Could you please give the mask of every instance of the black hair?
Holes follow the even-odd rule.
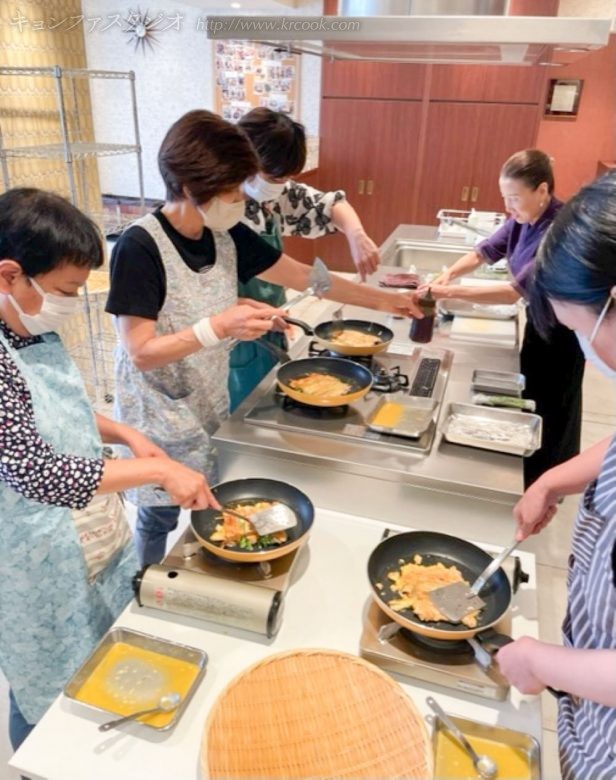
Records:
[[[29,278],[68,263],[81,267],[95,269],[103,265],[104,258],[101,234],[96,224],[68,201],[57,194],[33,188],[13,188],[0,196],[0,259],[11,259],[18,263]]]
[[[305,166],[307,153],[305,130],[303,126],[282,112],[277,112],[264,107],[260,107],[252,110],[242,117],[238,123],[239,127],[246,133],[258,155],[260,168],[265,173],[275,178],[289,177],[299,174]]]
[[[548,191],[551,195],[554,190],[554,176],[550,157],[543,151],[536,149],[528,149],[512,154],[503,165],[500,173],[501,177],[520,180],[529,188],[534,191],[544,182],[548,184]]]
[[[530,292],[530,310],[533,321],[543,333],[547,334],[556,321],[549,303],[550,299],[585,306],[600,312],[616,282],[616,171],[601,177],[582,189],[559,211],[538,250]]]
[[[185,187],[195,204],[206,203],[221,192],[228,191],[238,186],[246,179],[256,174],[259,168],[257,157],[250,142],[238,127],[212,112],[205,110],[193,110],[183,115],[168,130],[158,152],[158,166],[166,188],[167,201],[178,201],[186,198]]]

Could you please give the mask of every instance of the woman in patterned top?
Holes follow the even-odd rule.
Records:
[[[563,625],[563,647],[524,637],[498,651],[500,670],[523,693],[538,693],[548,686],[559,691],[558,731],[561,768],[564,780],[612,780],[616,775],[616,437],[608,437],[570,460],[546,472],[526,492],[514,510],[520,540],[543,529],[554,515],[559,498],[585,490],[580,506],[569,559],[567,612]],[[580,191],[558,214],[539,252],[530,301],[533,316],[544,331],[556,320],[588,340],[588,348],[595,352],[595,362],[613,380],[616,359],[616,174],[607,175]]]
[[[245,216],[243,222],[276,248],[282,249],[284,235],[313,239],[340,231],[345,234],[354,262],[363,281],[378,268],[379,260],[378,248],[366,233],[358,215],[346,198],[344,191],[323,192],[304,184],[293,181],[291,177],[301,174],[306,162],[306,142],[304,126],[284,114],[262,107],[248,112],[238,123],[250,140],[258,156],[259,172],[244,182],[243,190],[247,198]],[[241,343],[231,353],[229,383],[231,412],[235,409],[273,367],[275,363],[270,353],[255,343]],[[240,285],[240,295],[278,307],[285,303],[284,287],[255,278]],[[264,337],[281,347],[286,347],[285,336],[279,333],[269,333]]]
[[[216,504],[203,477],[171,459],[138,431],[94,413],[85,394],[83,384],[56,331],[83,307],[78,295],[91,270],[103,264],[102,243],[96,225],[61,197],[34,189],[14,189],[0,196],[0,518],[0,666],[10,685],[10,738],[15,749],[19,746],[70,677],[132,597],[131,579],[138,566],[117,494],[127,488],[148,484],[161,485],[181,507],[198,508]],[[102,460],[102,442],[126,444],[134,457],[129,460]]]

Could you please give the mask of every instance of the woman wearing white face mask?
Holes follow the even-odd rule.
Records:
[[[345,233],[354,262],[363,280],[375,271],[379,263],[378,248],[365,232],[361,221],[342,190],[323,192],[307,185],[291,180],[305,168],[307,150],[304,127],[285,114],[261,107],[248,112],[238,123],[251,141],[259,160],[259,172],[244,182],[242,188],[246,196],[246,212],[243,222],[274,247],[282,250],[284,235],[313,239],[337,232]],[[274,365],[273,356],[257,343],[243,343],[236,346],[231,355],[229,385],[231,410],[238,406]],[[276,306],[284,305],[286,299],[284,287],[255,278],[246,283],[239,283],[240,294]],[[265,338],[282,347],[286,346],[284,334],[270,332]]]
[[[132,597],[131,579],[138,567],[118,491],[147,484],[161,485],[180,505],[197,508],[216,505],[204,477],[175,462],[138,431],[93,413],[80,377],[56,333],[82,305],[78,293],[92,269],[103,265],[102,243],[95,225],[68,202],[56,195],[33,189],[14,189],[0,196],[0,547],[0,605],[0,667],[10,683],[10,738],[15,749],[19,746],[70,677]],[[102,460],[103,442],[124,444],[130,450],[131,460]]]
[[[269,282],[305,290],[310,269],[274,248],[239,221],[245,208],[240,185],[258,172],[258,161],[248,140],[239,128],[211,112],[199,110],[183,115],[168,131],[159,150],[159,168],[167,190],[165,205],[128,227],[116,244],[111,259],[111,287],[106,311],[116,315],[121,344],[116,361],[116,415],[120,420],[143,430],[160,446],[186,465],[216,480],[216,454],[211,445],[211,437],[229,412],[228,377],[229,353],[227,336],[251,340],[274,328],[272,316],[283,312],[264,303],[247,300],[238,306],[238,282],[247,282],[256,276]],[[178,525],[179,508],[165,492],[146,488],[127,494],[138,507],[136,543],[142,563],[159,562],[164,555],[167,533]],[[413,295],[374,290],[334,277],[328,298],[412,316],[420,313]]]
[[[563,625],[563,648],[524,637],[498,651],[498,665],[509,681],[525,693],[539,693],[547,686],[560,690],[558,728],[561,767],[564,780],[607,780],[616,777],[616,437],[612,436],[542,475],[526,492],[515,509],[519,540],[542,530],[554,516],[559,498],[584,491],[573,536],[568,578],[568,609]],[[540,249],[529,305],[536,321],[546,329],[555,319],[584,338],[611,376],[616,369],[616,174],[609,174],[585,188],[562,208]]]

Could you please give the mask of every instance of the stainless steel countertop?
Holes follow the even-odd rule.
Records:
[[[428,456],[386,450],[363,443],[356,444],[291,432],[258,427],[244,422],[243,416],[254,404],[258,396],[271,388],[275,378],[275,368],[215,434],[214,440],[219,451],[222,473],[226,478],[231,470],[237,472],[237,458],[250,457],[252,464],[265,464],[263,459],[281,461],[278,467],[288,469],[292,464],[311,471],[316,466],[323,482],[344,474],[365,479],[376,480],[494,502],[511,506],[523,492],[522,460],[517,457],[448,444],[438,431],[431,452]],[[450,401],[469,402],[472,370],[479,367],[505,371],[519,371],[519,354],[517,348],[511,349],[497,346],[450,341],[447,326],[436,330],[432,344],[454,351],[454,360],[440,417]],[[389,315],[351,306],[344,306],[344,316],[380,321],[395,331],[394,342],[408,342],[409,321],[395,320]],[[322,301],[318,306],[318,321],[328,320],[338,304],[333,303],[324,310]],[[291,351],[292,357],[300,356],[306,348],[308,339],[304,337],[295,344]],[[396,269],[383,267],[371,280],[371,284],[377,284],[380,275]],[[271,473],[275,473],[276,465],[270,462]],[[422,231],[413,227],[415,235]],[[310,320],[310,310],[304,318]],[[313,472],[317,483],[317,472]]]

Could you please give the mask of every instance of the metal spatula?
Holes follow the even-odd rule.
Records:
[[[315,296],[321,299],[331,288],[331,276],[326,265],[320,258],[316,258],[312,266],[309,277],[309,285],[303,292],[291,299],[281,307],[282,310],[287,311],[301,301],[310,296]]]
[[[485,606],[485,602],[478,595],[491,577],[499,568],[505,559],[517,548],[519,541],[514,540],[512,544],[501,552],[485,569],[470,586],[463,582],[458,582],[429,591],[428,595],[432,603],[444,617],[447,621],[456,623],[461,621],[468,614]]]
[[[228,507],[223,506],[222,511],[242,520],[249,520],[253,525],[259,536],[263,536],[294,527],[297,525],[297,518],[295,514],[287,505],[277,502],[270,507],[252,514],[248,518]]]

